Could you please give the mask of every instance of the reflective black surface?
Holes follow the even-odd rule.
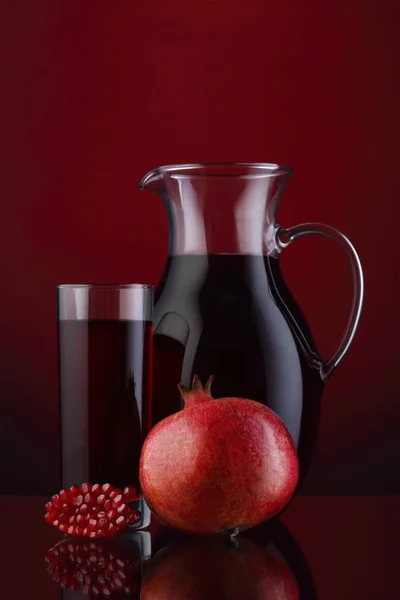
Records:
[[[42,599],[82,600],[86,598],[124,598],[148,600],[238,600],[287,600],[302,599],[335,600],[396,598],[400,591],[397,565],[400,557],[398,549],[400,497],[341,498],[319,497],[297,497],[280,517],[239,535],[235,544],[224,538],[191,537],[161,526],[154,520],[147,531],[127,533],[109,540],[94,542],[65,538],[43,520],[45,498],[24,498],[2,497],[0,501],[0,576],[2,600]]]

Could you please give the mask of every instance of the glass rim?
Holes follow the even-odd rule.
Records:
[[[125,284],[117,283],[104,283],[100,284],[63,284],[57,285],[57,290],[80,289],[97,289],[95,290],[106,289],[108,290],[113,289],[134,289],[153,290],[154,286],[150,284],[143,284],[123,283]]]

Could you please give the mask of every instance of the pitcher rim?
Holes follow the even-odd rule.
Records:
[[[142,179],[139,185],[139,189],[143,189],[151,178],[157,175],[161,175],[167,173],[186,175],[190,174],[191,177],[212,177],[214,176],[223,177],[277,176],[282,175],[290,176],[293,172],[293,168],[279,163],[259,162],[231,162],[207,162],[174,164],[158,166],[147,173]],[[232,168],[243,167],[243,169],[254,169],[256,172],[238,172],[234,173],[224,172],[219,173],[217,172],[211,173],[207,172],[207,168],[219,168],[226,171]],[[206,172],[193,173],[194,169],[201,169]]]

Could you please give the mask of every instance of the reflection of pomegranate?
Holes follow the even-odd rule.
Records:
[[[52,578],[63,587],[81,591],[85,594],[96,596],[109,597],[115,593],[125,593],[131,598],[136,598],[139,590],[140,570],[140,558],[127,556],[123,551],[110,543],[100,542],[92,542],[76,539],[67,539],[57,544],[47,552],[45,559],[48,565],[47,569]]]
[[[300,596],[295,578],[287,566],[280,560],[248,539],[237,539],[237,546],[230,539],[183,536],[174,540],[169,546],[158,552],[146,567],[142,583],[141,600],[220,600],[224,599],[235,600],[299,600]]]
[[[294,444],[284,424],[270,409],[260,403],[240,398],[225,398],[214,400],[210,393],[211,378],[204,389],[196,376],[191,390],[180,387],[185,403],[185,409],[163,420],[154,427],[144,442],[140,463],[140,475],[142,492],[149,506],[163,523],[188,532],[209,533],[237,528],[241,530],[252,527],[278,513],[285,507],[294,493],[298,480],[298,459]]]

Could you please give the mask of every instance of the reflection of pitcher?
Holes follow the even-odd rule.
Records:
[[[348,349],[358,324],[363,299],[363,279],[359,259],[352,245],[339,231],[325,225],[309,223],[283,230],[276,221],[276,213],[283,190],[291,175],[291,169],[274,164],[250,163],[246,164],[203,164],[168,166],[153,170],[143,178],[140,187],[159,193],[167,209],[170,233],[169,257],[157,291],[154,321],[154,422],[182,408],[177,386],[178,381],[189,386],[195,372],[204,382],[212,373],[215,378],[213,389],[215,397],[239,396],[258,400],[273,409],[285,422],[298,448],[304,477],[314,450],[320,411],[320,402],[325,380],[329,377]],[[279,263],[280,252],[294,240],[308,234],[318,234],[333,240],[347,253],[354,275],[354,303],[346,333],[335,355],[328,361],[321,360],[303,315],[282,278]]]

